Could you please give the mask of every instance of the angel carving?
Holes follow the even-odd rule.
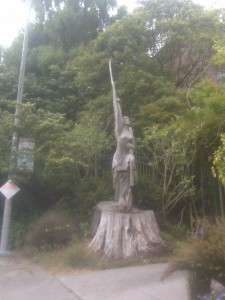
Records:
[[[134,152],[133,154],[134,146],[134,140],[133,131],[130,126],[130,122],[128,117],[122,115],[120,103],[121,102],[119,98],[117,98],[115,86],[113,79],[112,73],[111,60],[109,62],[109,66],[111,81],[113,92],[113,101],[115,124],[115,134],[117,143],[117,147],[113,157],[112,165],[113,179],[113,187],[115,191],[115,200],[118,204],[120,208],[127,211],[131,209],[133,200],[132,197],[131,186],[134,186],[135,169]]]

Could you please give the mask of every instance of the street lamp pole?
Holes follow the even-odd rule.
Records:
[[[28,12],[27,19],[25,27],[24,37],[22,53],[20,70],[18,86],[15,115],[14,124],[16,129],[19,123],[19,108],[20,110],[19,104],[21,104],[23,99],[24,80],[25,76],[25,70],[27,54],[28,46],[28,40],[29,22],[31,6],[31,0],[29,0],[28,8]],[[12,199],[6,199],[5,197],[5,202],[3,218],[1,237],[0,248],[0,255],[8,255],[8,248],[9,232],[11,220],[12,204]],[[12,173],[13,169],[16,159],[16,151],[18,147],[19,138],[17,129],[13,133],[11,148],[11,153],[8,174],[8,180],[12,180]]]

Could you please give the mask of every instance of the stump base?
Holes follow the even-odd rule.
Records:
[[[93,238],[88,247],[94,252],[102,251],[104,256],[108,259],[115,259],[134,256],[146,255],[152,253],[156,253],[163,248],[165,249],[166,243],[160,236],[160,232],[153,211],[145,211],[132,208],[130,212],[124,212],[119,210],[117,202],[111,201],[104,201],[106,202],[101,202],[96,206],[94,215],[92,220],[91,233]]]

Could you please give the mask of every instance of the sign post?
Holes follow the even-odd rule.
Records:
[[[2,234],[0,247],[1,251],[1,254],[7,254],[8,242],[9,229],[10,225],[11,218],[11,214],[12,202],[11,204],[12,199],[11,198],[20,190],[18,186],[15,185],[12,181],[13,180],[9,180],[0,188],[0,192],[5,196],[5,205],[3,222],[2,229]]]
[[[26,26],[24,36],[22,55],[20,69],[19,81],[18,86],[17,97],[16,104],[17,104],[16,108],[14,125],[17,127],[19,123],[19,116],[18,118],[19,110],[19,105],[17,105],[22,103],[24,83],[25,71],[26,60],[28,47],[28,38],[29,20],[31,5],[31,0],[29,0],[28,11]],[[0,250],[0,255],[8,255],[8,241],[11,218],[12,204],[11,198],[7,199],[6,197],[5,202],[2,229],[1,237]],[[11,154],[8,175],[8,180],[9,180],[8,184],[11,185],[11,181],[12,177],[13,169],[16,163],[17,158],[15,153],[18,147],[18,132],[19,131],[15,130],[12,137]]]

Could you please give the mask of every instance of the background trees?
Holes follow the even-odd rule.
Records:
[[[139,181],[137,188],[136,203],[155,210],[168,218],[182,220],[188,223],[193,216],[208,215],[214,216],[223,214],[224,193],[222,185],[223,137],[221,143],[220,136],[224,131],[224,88],[222,74],[220,82],[215,81],[218,70],[223,70],[224,62],[224,23],[221,11],[208,11],[190,1],[167,0],[151,0],[141,1],[141,6],[128,16],[125,8],[117,8],[115,1],[65,1],[43,1],[37,0],[32,2],[36,12],[36,21],[31,25],[23,105],[20,128],[21,137],[28,137],[35,140],[35,166],[33,174],[22,173],[18,168],[15,172],[16,179],[24,187],[17,211],[22,213],[24,203],[31,199],[29,207],[34,212],[38,209],[42,211],[64,201],[77,209],[85,202],[83,214],[92,207],[94,203],[111,196],[111,184],[104,172],[111,164],[110,158],[113,151],[113,114],[111,90],[108,66],[109,58],[113,60],[113,73],[118,95],[121,99],[123,112],[131,118],[137,143],[136,150],[148,170]],[[2,142],[0,148],[1,163],[0,180],[5,181],[12,128],[12,124],[16,95],[23,34],[21,32],[10,47],[2,50],[3,59],[0,66],[0,134]],[[220,180],[214,178],[211,169],[213,161],[216,174]]]
[[[196,151],[196,144],[198,132],[198,128],[190,130],[186,128],[184,123],[179,124],[179,120],[168,127],[160,128],[156,126],[151,127],[145,130],[143,139],[143,143],[147,149],[145,149],[146,153],[149,153],[149,157],[148,161],[154,175],[153,175],[151,179],[155,186],[157,186],[160,191],[158,195],[158,200],[162,214],[166,216],[176,207],[182,202],[181,207],[184,208],[187,206],[192,205],[192,200],[195,194],[195,188],[193,184],[193,178],[194,176],[193,167]]]
[[[207,72],[208,63],[213,51],[213,46],[216,40],[222,34],[221,30],[220,13],[217,11],[206,11],[201,7],[189,1],[166,1],[162,0],[158,1],[153,1],[141,1],[143,8],[139,12],[140,16],[145,20],[149,35],[149,51],[152,57],[156,59],[161,71],[166,73],[171,76],[177,87],[182,86],[189,86],[193,80]]]

